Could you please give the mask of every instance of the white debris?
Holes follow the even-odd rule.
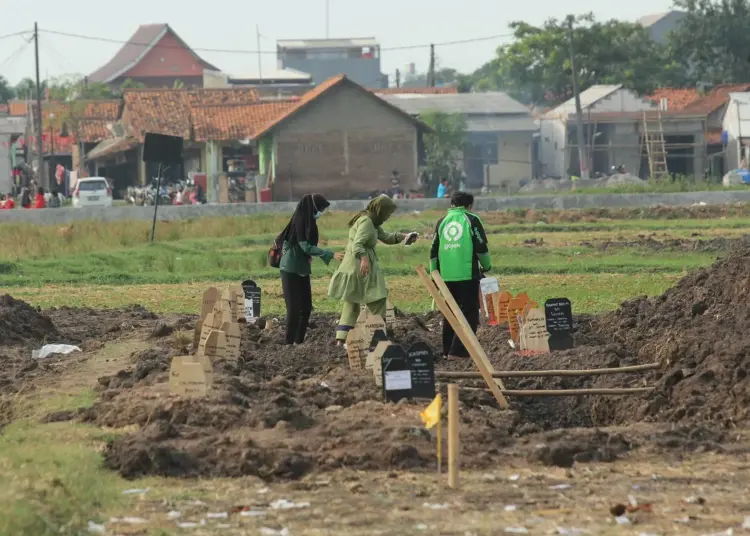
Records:
[[[269,488],[266,487],[258,489],[256,493],[259,494],[265,494],[269,492],[270,491]]]
[[[222,512],[218,513],[207,513],[206,516],[207,519],[224,519],[228,518],[228,513],[226,512]]]
[[[693,496],[685,497],[684,502],[688,504],[692,504],[701,505],[705,503],[705,499],[701,497],[696,495],[691,495]]]
[[[174,511],[170,511],[167,513],[167,517],[170,521],[171,520],[179,519],[181,516],[181,512],[172,510]]]
[[[618,516],[620,517],[615,517],[615,521],[620,525],[627,525],[631,523],[630,519],[626,516]]]
[[[177,527],[185,529],[190,528],[196,528],[200,526],[200,524],[195,522],[179,522],[181,523],[177,523]]]
[[[727,530],[720,532],[700,535],[703,536],[733,536],[734,532],[732,528],[728,528]]]
[[[628,495],[628,501],[631,507],[637,507],[638,505],[637,499],[632,495]]]
[[[505,533],[514,534],[529,534],[529,530],[524,527],[506,527],[504,530]]]
[[[497,480],[497,476],[493,474],[489,473],[486,473],[482,475],[482,480],[490,482],[493,482]]]
[[[504,506],[504,510],[507,512],[513,512],[517,510],[517,506],[513,504],[512,504]]]
[[[549,486],[549,489],[554,490],[566,490],[571,488],[572,486],[569,484],[559,484],[557,485]]]
[[[746,516],[744,519],[744,521],[742,527],[743,529],[750,530],[750,516]]]
[[[135,525],[138,524],[145,524],[149,522],[145,519],[137,517],[128,517],[118,518],[112,517],[114,518],[110,518],[110,523],[122,523]]]
[[[297,503],[284,499],[280,499],[270,503],[270,507],[275,510],[299,509],[304,508],[310,507],[310,502],[303,502]]]
[[[279,530],[264,527],[260,529],[260,534],[263,536],[289,536],[289,531],[286,527]]]
[[[261,517],[266,515],[267,514],[265,511],[255,510],[249,510],[247,511],[241,511],[240,514],[241,517]]]
[[[79,352],[83,351],[77,346],[62,344],[48,344],[50,345],[45,345],[39,350],[32,351],[32,359],[44,359],[55,354],[61,354],[66,355],[75,351]]]
[[[556,531],[558,535],[565,536],[580,536],[584,534],[589,534],[590,532],[588,530],[579,528],[569,528],[557,527]]]
[[[121,492],[125,495],[129,495],[144,494],[151,490],[149,489],[151,488],[137,488],[133,489],[128,489]]]
[[[445,504],[425,503],[424,502],[423,507],[426,508],[433,510],[440,510],[447,509],[449,505]]]
[[[520,480],[520,476],[521,475],[515,474],[508,477],[508,480],[512,481],[516,481]]]
[[[428,529],[427,525],[423,524],[417,524],[416,526],[415,524],[415,529],[418,530],[423,531]]]
[[[106,534],[106,529],[104,525],[101,525],[96,523],[92,521],[88,521],[88,531],[93,534]]]

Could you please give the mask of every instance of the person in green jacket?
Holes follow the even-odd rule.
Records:
[[[312,257],[320,257],[327,266],[334,257],[341,261],[344,253],[335,253],[318,247],[319,235],[317,220],[330,204],[322,194],[306,194],[299,202],[292,217],[286,227],[276,238],[276,243],[282,244],[282,253],[279,263],[283,292],[287,310],[286,319],[286,344],[301,344],[304,340],[312,308],[311,284],[310,280]]]
[[[349,332],[354,326],[360,313],[361,305],[365,304],[371,313],[385,318],[387,294],[385,279],[380,267],[375,249],[378,241],[388,245],[393,245],[405,242],[410,245],[419,236],[414,232],[406,234],[398,232],[388,233],[382,229],[382,225],[387,221],[397,208],[393,200],[384,194],[370,201],[365,210],[354,216],[349,223],[348,243],[341,264],[333,276],[329,286],[328,296],[332,299],[343,300],[342,313],[336,332],[337,344],[343,345]]]
[[[451,195],[451,205],[446,216],[438,221],[430,253],[430,271],[438,271],[475,334],[479,324],[480,308],[479,297],[481,275],[492,267],[488,249],[486,234],[479,216],[471,212],[474,201],[474,195],[459,191]],[[469,354],[445,317],[443,323],[443,357],[450,360],[468,358]]]

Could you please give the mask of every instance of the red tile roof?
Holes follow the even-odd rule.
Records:
[[[122,120],[132,137],[143,141],[147,132],[182,137],[190,140],[192,130],[191,126],[190,109],[187,91],[182,89],[137,89],[123,91],[123,111]]]
[[[210,70],[219,70],[198,56],[172,29],[168,24],[150,24],[139,26],[137,30],[108,63],[98,69],[87,78],[91,81],[107,83],[122,75],[137,65],[142,58],[157,45],[164,35],[170,33],[179,41],[184,44],[185,49],[192,53],[198,61]]]
[[[241,105],[200,106],[191,109],[195,141],[200,142],[219,140],[225,141],[252,138],[254,133],[262,127],[275,119],[284,115],[295,105],[295,101],[287,101],[259,102]]]
[[[377,100],[381,105],[392,110],[412,122],[419,128],[429,130],[429,127],[394,105],[391,104],[382,99],[375,94],[349,79],[344,75],[337,75],[327,80],[301,96],[301,98],[294,102],[285,113],[270,121],[255,133],[253,138],[258,138],[264,135],[303,109],[329,91],[334,88],[344,84],[357,89],[363,93]]]
[[[377,94],[387,95],[394,94],[458,94],[458,87],[450,87],[442,86],[440,87],[426,87],[422,88],[418,87],[414,88],[395,88],[373,89],[371,91]]]
[[[743,92],[750,91],[750,84],[724,84],[716,86],[710,91],[706,95],[685,107],[685,111],[698,112],[709,114],[717,110],[729,102],[729,94],[735,92]]]
[[[663,98],[667,98],[667,109],[671,111],[678,111],[683,109],[694,102],[700,99],[700,94],[696,88],[659,88],[652,94],[645,98],[658,104]]]

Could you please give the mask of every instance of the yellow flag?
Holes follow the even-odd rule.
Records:
[[[420,412],[420,416],[426,428],[430,429],[440,422],[441,416],[441,394],[438,393],[436,397],[424,411]]]

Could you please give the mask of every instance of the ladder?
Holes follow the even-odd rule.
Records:
[[[649,127],[649,121],[646,110],[643,113],[643,137],[648,158],[649,170],[650,179],[658,179],[669,175],[667,164],[667,153],[665,143],[661,112],[659,108],[657,110],[656,124]]]

